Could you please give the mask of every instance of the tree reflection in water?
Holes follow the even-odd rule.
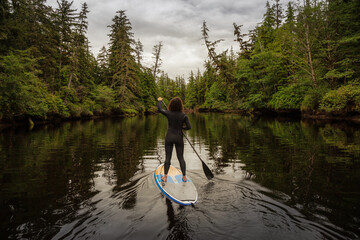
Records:
[[[232,177],[228,185],[230,193],[237,197],[237,181],[248,180],[270,190],[265,192],[269,197],[300,211],[308,219],[331,222],[338,229],[344,229],[341,234],[352,237],[358,232],[360,200],[359,196],[360,174],[360,131],[357,125],[317,122],[254,119],[233,114],[189,114],[192,129],[187,134],[203,158],[216,174],[216,180],[209,182],[203,178],[200,162],[186,143],[185,159],[189,165],[189,172],[201,186],[199,209],[181,207],[167,200],[163,204],[158,191],[150,180],[152,172],[165,156],[163,143],[167,126],[166,119],[156,116],[72,122],[55,125],[37,126],[31,131],[24,129],[2,129],[0,136],[0,204],[1,238],[51,238],[56,235],[78,237],[111,230],[103,230],[100,226],[110,227],[112,222],[121,225],[113,227],[113,237],[129,237],[140,229],[148,234],[155,229],[160,229],[163,223],[168,227],[159,235],[184,239],[195,237],[197,232],[192,228],[207,220],[210,228],[212,223],[206,215],[212,215],[211,209],[202,209],[200,206],[217,207],[213,200],[219,197],[214,191],[219,189],[221,177]],[[241,204],[246,204],[247,196],[243,196]],[[194,220],[190,223],[189,217],[199,216]],[[161,220],[167,216],[167,223]],[[233,204],[233,209],[241,209]],[[161,214],[166,204],[165,214]],[[124,230],[127,226],[134,230]]]

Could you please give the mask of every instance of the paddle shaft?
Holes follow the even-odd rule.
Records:
[[[183,131],[182,133],[184,137],[185,137],[189,144],[192,148],[202,163],[203,169],[205,174],[209,180],[214,177],[214,176],[211,171],[202,159],[190,141],[187,136]],[[167,110],[168,110],[166,105],[164,101],[162,99],[162,102]]]

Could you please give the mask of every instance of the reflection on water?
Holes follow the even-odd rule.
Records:
[[[185,143],[185,157],[189,174],[198,189],[199,201],[194,207],[184,207],[169,201],[158,190],[153,179],[153,171],[164,159],[164,136],[166,132],[166,118],[157,116],[72,122],[37,127],[31,131],[24,129],[3,129],[0,133],[0,238],[57,239],[91,238],[100,239],[282,239],[355,239],[360,237],[360,189],[360,127],[346,124],[313,123],[294,121],[281,122],[274,120],[256,120],[232,114],[193,114],[189,116],[193,128],[187,134],[202,158],[215,173],[215,178],[209,182],[203,174],[201,163],[189,145]],[[178,167],[175,153],[171,162]]]

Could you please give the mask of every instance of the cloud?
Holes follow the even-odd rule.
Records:
[[[90,12],[88,16],[89,27],[88,32],[88,36],[94,55],[96,56],[101,47],[108,44],[109,40],[108,35],[111,29],[107,27],[112,24],[112,19],[116,15],[116,11],[124,10],[132,25],[135,40],[140,39],[144,47],[144,57],[143,64],[146,66],[151,66],[153,60],[151,55],[153,46],[162,41],[163,45],[161,56],[163,62],[161,69],[168,73],[170,77],[174,78],[179,75],[183,75],[186,79],[191,71],[202,70],[207,54],[201,35],[201,29],[203,21],[206,21],[209,29],[210,40],[225,39],[219,46],[219,51],[235,46],[233,32],[233,23],[243,24],[242,32],[247,32],[255,27],[257,23],[261,22],[265,11],[265,0],[189,0],[88,0],[87,2]],[[73,6],[79,10],[82,2],[75,0]],[[57,6],[56,0],[51,0],[47,2],[52,6]]]

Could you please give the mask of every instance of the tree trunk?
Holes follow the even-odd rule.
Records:
[[[161,49],[163,45],[162,46],[162,42],[159,42],[159,44],[154,46],[154,52],[153,52],[155,59],[153,74],[154,79],[156,80],[156,74],[160,65],[160,60],[161,62],[160,57]]]
[[[68,84],[67,87],[69,90],[70,88],[73,75],[73,72],[70,73]]]
[[[315,87],[317,87],[316,75],[315,72],[312,60],[312,54],[310,42],[309,37],[309,27],[310,26],[306,25],[305,32],[305,37],[307,54],[308,62],[311,74],[311,78]]]

